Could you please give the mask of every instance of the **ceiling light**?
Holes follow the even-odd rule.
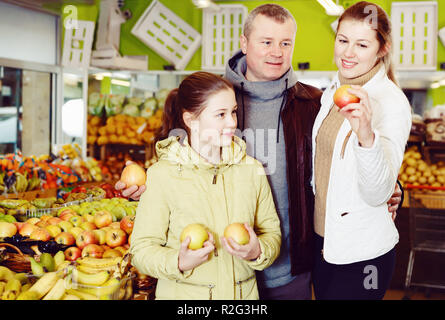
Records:
[[[437,82],[435,82],[431,84],[430,87],[432,89],[436,89],[440,87],[440,84]]]
[[[320,3],[319,4],[323,6],[325,10],[327,15],[335,16],[339,16],[343,13],[344,9],[342,6],[337,4],[332,1],[334,0],[316,0]]]
[[[130,87],[130,82],[128,81],[113,79],[111,80],[111,84],[122,86],[129,87]]]
[[[221,8],[211,0],[192,0],[193,4],[197,7],[201,9],[205,9],[207,8],[215,10],[219,10]]]

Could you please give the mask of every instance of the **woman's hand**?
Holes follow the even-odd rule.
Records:
[[[181,243],[178,260],[178,266],[180,271],[182,272],[193,269],[208,260],[209,255],[215,248],[213,235],[208,231],[209,239],[203,243],[203,248],[195,250],[189,249],[188,246],[190,242],[190,237],[186,237],[186,239]]]
[[[371,122],[372,118],[372,112],[368,95],[366,91],[361,87],[356,85],[352,85],[348,90],[349,93],[354,95],[361,99],[359,103],[352,103],[347,105],[338,111],[350,122],[352,130],[356,133],[359,142],[362,147],[369,148],[373,145],[375,136],[372,130]]]
[[[234,239],[230,238],[221,237],[221,242],[226,251],[233,255],[245,260],[255,260],[260,256],[261,252],[261,248],[257,237],[252,227],[247,223],[243,223],[248,232],[250,237],[249,243],[245,245],[239,245]]]

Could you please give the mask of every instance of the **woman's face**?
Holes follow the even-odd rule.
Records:
[[[342,21],[338,29],[334,49],[334,59],[340,74],[344,77],[350,79],[358,77],[366,73],[375,66],[376,62],[381,56],[379,53],[380,45],[378,40],[376,31],[372,29],[372,27],[363,21],[348,19]]]
[[[231,144],[237,125],[237,118],[236,114],[237,104],[234,91],[230,89],[225,89],[210,96],[206,103],[205,108],[197,118],[192,119],[190,127],[192,147],[196,150],[203,150],[203,148],[219,149],[219,147],[227,146]]]

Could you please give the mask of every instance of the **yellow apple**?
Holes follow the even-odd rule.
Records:
[[[231,237],[231,238],[239,244],[242,245],[249,243],[250,238],[249,234],[247,230],[242,223],[232,223],[225,228],[224,233],[224,237],[227,238]]]
[[[59,226],[55,225],[49,225],[45,227],[45,228],[49,233],[52,238],[55,238],[58,234],[62,232],[62,230]]]
[[[74,227],[72,228],[68,231],[68,232],[72,234],[75,238],[78,238],[76,237],[82,233],[85,230],[79,227]]]
[[[190,237],[190,242],[188,248],[194,250],[202,248],[205,241],[208,240],[208,234],[205,228],[202,224],[194,223],[195,224],[190,224],[185,227],[182,232],[180,236],[180,239],[181,243],[187,238],[185,237]]]

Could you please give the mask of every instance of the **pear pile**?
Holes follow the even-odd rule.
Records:
[[[422,159],[422,155],[419,151],[417,146],[413,146],[406,150],[398,178],[402,185],[405,186],[408,184],[420,186],[445,187],[445,163],[441,161],[430,165]]]

